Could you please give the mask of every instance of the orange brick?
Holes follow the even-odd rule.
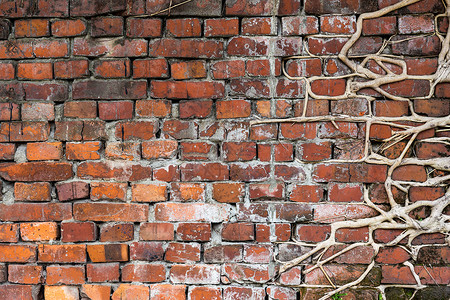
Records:
[[[111,287],[109,286],[99,285],[86,284],[82,285],[81,293],[85,295],[89,298],[91,299],[102,300],[109,300],[110,298]]]
[[[82,35],[86,30],[86,25],[85,21],[78,19],[74,19],[76,20],[59,20],[52,22],[51,28],[52,34],[53,35],[59,37],[73,36]]]
[[[46,279],[46,283],[50,285],[65,284],[73,285],[85,283],[85,271],[84,266],[48,266],[46,269],[47,274]]]
[[[38,246],[38,258],[39,262],[48,263],[82,263],[86,262],[86,245],[56,245],[42,244]]]
[[[186,295],[185,293],[186,289],[186,285],[180,285],[160,284],[155,284],[151,286],[151,299],[154,300],[167,300],[171,299],[184,300],[186,299]],[[172,296],[169,299],[168,295]]]
[[[44,294],[44,298],[50,300],[58,300],[62,299],[67,300],[78,300],[79,298],[79,294],[78,287],[74,286],[47,286],[49,285],[45,286]]]
[[[49,27],[49,21],[45,19],[27,19],[25,20],[16,20],[14,25],[15,29],[15,34],[16,38],[29,37],[38,37],[49,36],[50,32]]]
[[[92,182],[91,185],[90,196],[92,200],[122,200],[122,201],[126,199],[127,183],[120,183],[98,182]]]
[[[14,192],[16,201],[47,201],[51,200],[51,184],[47,182],[25,183],[20,182],[16,182],[14,186]]]
[[[87,245],[87,251],[90,258],[92,262],[105,262],[124,261],[128,261],[128,245],[124,244],[103,244],[99,245]]]
[[[137,202],[158,202],[167,200],[167,186],[162,184],[132,184],[132,201]]]
[[[57,160],[61,159],[63,152],[62,142],[39,142],[37,143],[27,143],[27,159],[31,161],[42,160]]]
[[[125,284],[121,284],[115,291],[112,296],[111,300],[133,299],[149,299],[149,289],[147,286],[137,285]],[[173,298],[177,300],[179,299],[177,298]]]
[[[58,236],[58,227],[57,223],[53,222],[42,222],[38,223],[20,223],[20,231],[21,237],[23,241],[41,241],[56,240]]]
[[[241,183],[229,182],[231,183],[214,183],[213,186],[213,198],[217,201],[225,203],[236,203],[242,201],[244,194],[244,185],[245,184]]]
[[[14,79],[15,71],[14,65],[11,63],[2,63],[4,62],[0,63],[0,80],[9,80]]]
[[[32,262],[36,261],[36,246],[22,245],[4,245],[0,244],[0,262],[19,262],[23,263],[28,262]]]
[[[53,77],[52,63],[19,63],[17,67],[17,75],[18,79],[31,80],[41,80],[52,79]]]
[[[13,224],[3,223],[5,224],[0,224],[0,242],[6,242],[13,243],[18,242],[18,236],[19,224]]]
[[[174,155],[177,149],[178,145],[177,141],[171,140],[158,140],[156,141],[150,141],[142,143],[142,155],[144,159],[170,158]]]
[[[101,142],[85,142],[83,143],[67,143],[66,146],[66,158],[69,160],[92,160],[99,159],[100,157],[99,151],[101,147]]]

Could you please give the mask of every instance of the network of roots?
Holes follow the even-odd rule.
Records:
[[[446,157],[421,158],[416,156],[415,147],[420,143],[429,143],[438,144],[445,148],[450,145],[450,116],[440,117],[430,117],[417,114],[414,109],[414,101],[433,98],[437,83],[450,82],[450,32],[440,33],[437,28],[438,19],[450,17],[450,0],[444,0],[445,12],[435,16],[435,34],[441,41],[437,72],[431,75],[409,75],[405,60],[400,56],[392,55],[389,47],[393,44],[406,41],[392,37],[385,40],[382,47],[375,53],[363,56],[350,56],[351,49],[361,37],[363,21],[378,18],[404,7],[422,0],[403,0],[391,6],[359,16],[355,33],[351,35],[337,57],[342,62],[351,70],[350,74],[332,77],[291,77],[286,70],[286,61],[312,58],[329,59],[330,57],[316,56],[310,53],[306,46],[305,55],[285,58],[284,75],[290,79],[304,81],[307,92],[305,96],[303,115],[296,118],[261,120],[252,123],[307,122],[330,121],[339,130],[339,121],[365,123],[364,152],[356,159],[329,161],[344,163],[364,163],[386,165],[388,169],[387,177],[384,186],[389,201],[388,205],[380,206],[370,199],[368,187],[364,188],[364,203],[376,212],[376,216],[365,218],[339,221],[331,224],[331,233],[325,241],[315,244],[299,242],[294,242],[311,250],[301,256],[281,265],[278,276],[295,266],[313,259],[313,265],[303,270],[304,274],[320,269],[329,282],[327,286],[331,290],[320,299],[339,296],[344,290],[358,286],[375,266],[374,258],[358,279],[342,285],[337,285],[327,273],[327,265],[352,249],[363,246],[373,248],[375,257],[381,248],[393,246],[401,247],[411,255],[413,261],[406,261],[403,265],[408,266],[417,283],[408,287],[417,291],[425,287],[415,270],[413,264],[422,245],[415,245],[414,239],[425,234],[445,234],[446,244],[450,246],[450,217],[449,213],[450,193],[448,186],[450,179],[450,159]],[[308,99],[323,99],[331,101],[361,99],[368,102],[369,114],[362,116],[339,115],[321,116],[309,116],[307,109]],[[410,79],[428,81],[430,86],[428,96],[410,98],[399,96],[384,88],[388,85]],[[371,102],[377,99],[408,102],[410,115],[401,117],[385,117],[375,116],[371,110]],[[316,95],[310,87],[315,80],[331,79],[346,79],[346,90],[344,94],[336,96]],[[426,180],[421,182],[396,180],[392,175],[396,169],[408,165],[424,166],[427,171]],[[369,228],[369,237],[366,242],[344,243],[336,242],[336,231],[343,228]],[[415,187],[431,187],[445,190],[442,196],[434,200],[409,199],[410,191]],[[390,230],[402,232],[393,240],[386,243],[377,242],[373,232],[378,229]],[[380,141],[373,140],[369,135],[374,126],[384,126],[391,129],[390,137]],[[332,255],[323,255],[333,249],[340,249]],[[303,283],[302,287],[320,287]],[[394,147],[398,153],[395,157],[392,154]],[[419,35],[408,39],[424,38]],[[429,131],[435,132],[427,138]],[[383,288],[381,295],[385,298]]]

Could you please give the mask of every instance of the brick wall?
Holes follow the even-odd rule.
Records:
[[[285,242],[319,243],[329,236],[333,221],[371,217],[379,213],[362,202],[364,189],[379,209],[390,210],[383,184],[388,175],[388,166],[357,162],[363,157],[366,122],[337,121],[338,128],[325,119],[306,123],[281,122],[250,125],[251,120],[283,119],[302,116],[306,87],[304,81],[288,79],[282,72],[282,58],[311,52],[311,58],[287,60],[286,71],[290,76],[327,76],[310,84],[312,93],[321,96],[340,96],[346,91],[346,77],[352,71],[336,57],[355,30],[358,16],[399,2],[395,0],[343,1],[307,0],[195,0],[154,16],[152,14],[168,7],[169,0],[70,0],[9,1],[0,2],[0,191],[0,299],[110,299],[249,299],[318,299],[332,287],[320,268],[306,274],[301,273],[314,263],[310,258],[272,280],[281,264],[306,253],[310,248]],[[406,251],[408,245],[381,248],[379,252],[364,243],[373,237],[377,243],[388,243],[401,233],[403,229],[369,231],[368,227],[338,230],[335,241],[342,243],[327,250],[324,259],[350,243],[362,244],[327,264],[327,274],[337,286],[356,280],[374,259],[375,266],[358,288],[343,292],[353,299],[402,299],[412,290],[388,286],[417,284],[406,261],[410,261],[426,287],[417,293],[418,299],[443,299],[449,297],[450,252],[443,233],[420,234],[411,244],[424,245],[416,254]],[[388,45],[387,53],[404,56],[409,74],[418,76],[436,73],[441,45],[434,28],[446,36],[448,19],[433,17],[445,10],[441,0],[425,0],[376,19],[363,22],[362,36],[349,54],[363,56],[376,52],[391,35],[393,40],[416,37]],[[400,118],[405,125],[414,114],[431,117],[449,116],[450,83],[439,83],[432,98],[406,102],[390,100],[370,90],[364,93],[376,97],[369,103],[364,97],[338,100],[309,99],[306,116],[366,116]],[[407,98],[427,96],[431,88],[428,81],[417,78],[383,86],[384,91]],[[437,199],[445,194],[446,185],[414,187],[407,192],[410,201]],[[412,152],[422,158],[449,157],[450,151],[446,144],[416,143]],[[393,174],[398,180],[423,182],[433,176],[425,166],[409,166]],[[377,145],[392,132],[388,125],[372,126],[370,140]],[[396,159],[406,143],[388,149],[388,158]],[[422,137],[449,136],[432,129]],[[400,202],[405,193],[397,189],[395,196]],[[356,162],[328,162],[333,159],[352,160]],[[418,219],[426,217],[426,211],[418,211]]]

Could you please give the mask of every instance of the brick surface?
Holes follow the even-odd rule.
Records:
[[[414,269],[424,286],[414,296],[421,299],[448,299],[449,254],[444,227],[428,221],[433,212],[450,215],[449,207],[432,208],[431,203],[445,201],[447,159],[450,153],[446,125],[450,111],[450,86],[441,67],[447,63],[440,37],[445,37],[449,27],[444,0],[424,0],[373,18],[358,19],[381,8],[385,12],[401,0],[190,0],[58,0],[18,1],[6,0],[0,2],[0,299],[152,299],[201,300],[319,299],[331,291],[330,282],[339,287],[359,278],[373,260],[373,268],[358,285],[332,297],[354,299],[407,299],[408,285],[418,284],[410,269]],[[382,212],[391,210],[394,200],[396,213],[406,205],[425,205],[392,218],[394,222],[413,225],[414,229],[384,227],[373,230],[370,223],[358,228],[352,221],[382,217]],[[328,238],[337,242],[321,254],[311,256],[285,272],[278,274],[281,264],[300,257]],[[424,125],[425,130],[396,141],[399,131]],[[409,240],[405,234],[422,228],[428,232]],[[334,222],[349,221],[351,225],[332,232]],[[319,258],[325,264],[310,271]],[[347,49],[349,62],[344,59],[342,49]],[[299,289],[303,283],[319,286]],[[365,244],[373,239],[380,248]],[[387,138],[397,142],[389,146]]]

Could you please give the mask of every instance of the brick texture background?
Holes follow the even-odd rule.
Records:
[[[377,213],[363,205],[363,186],[368,187],[376,205],[388,205],[382,184],[386,178],[387,166],[354,163],[323,163],[329,159],[361,159],[366,128],[362,123],[340,122],[338,130],[329,122],[264,124],[250,127],[250,120],[301,116],[306,88],[302,82],[288,80],[281,71],[282,57],[304,54],[305,45],[316,58],[291,60],[285,67],[290,76],[347,75],[350,70],[334,57],[355,30],[358,14],[388,6],[397,0],[359,0],[337,1],[313,0],[195,0],[154,17],[150,15],[169,6],[167,0],[65,0],[17,1],[8,0],[0,2],[0,197],[0,299],[192,299],[248,299],[318,299],[327,289],[295,289],[298,284],[329,285],[320,269],[301,276],[309,261],[270,282],[279,265],[304,253],[308,249],[281,241],[319,242],[327,238],[332,221],[373,215]],[[414,243],[433,244],[421,248],[416,262],[402,247],[388,247],[375,256],[372,248],[360,246],[336,260],[327,268],[336,285],[358,277],[374,257],[376,266],[359,288],[347,292],[349,299],[377,299],[381,286],[416,284],[409,268],[401,264],[410,259],[428,287],[417,295],[428,300],[427,292],[448,295],[450,251],[442,234],[420,236]],[[433,15],[444,11],[441,0],[424,0],[417,4],[364,23],[361,40],[352,50],[355,55],[373,53],[388,35],[409,36],[447,30],[448,22]],[[397,117],[411,115],[408,104],[379,98],[371,106],[362,99],[332,101],[310,100],[307,110],[309,116],[344,114],[358,116],[369,115]],[[410,74],[422,75],[436,72],[440,41],[433,34],[389,46],[392,53],[404,55]],[[449,115],[450,84],[442,82],[431,100],[414,100],[415,111],[433,117]],[[409,80],[385,87],[396,94],[410,97],[427,95],[430,87],[419,80]],[[314,83],[311,88],[318,95],[341,95],[347,80],[329,78]],[[339,231],[335,239],[344,243],[368,240],[368,228]],[[412,199],[435,199],[446,193],[442,187],[418,187],[409,191]],[[412,166],[393,175],[406,180],[424,181],[428,175],[424,167]],[[413,149],[423,157],[450,156],[449,148],[422,144]],[[373,126],[370,137],[377,141],[391,135],[389,126]],[[374,238],[386,242],[395,238],[401,231],[377,231]],[[407,294],[408,290],[388,288],[394,300]],[[398,156],[401,147],[390,154]]]

